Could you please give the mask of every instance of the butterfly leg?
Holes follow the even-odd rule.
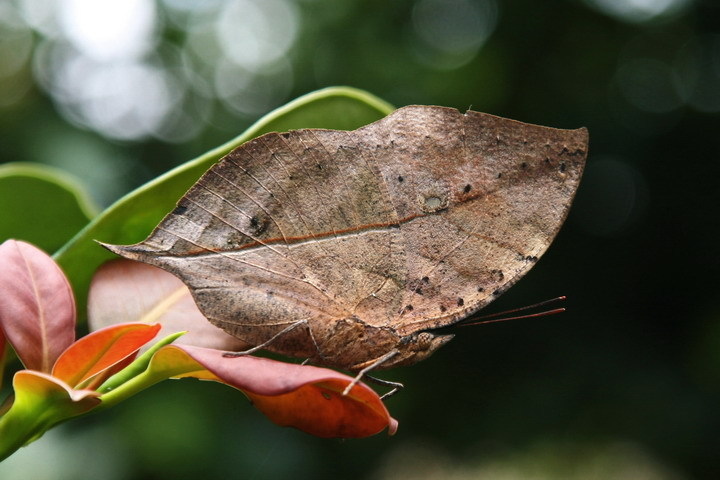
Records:
[[[399,350],[391,350],[391,351],[382,356],[378,358],[369,365],[361,370],[355,377],[351,383],[347,386],[343,392],[343,396],[347,395],[358,382],[369,372],[378,367],[399,353]]]
[[[222,355],[225,357],[238,357],[248,355],[265,348],[278,338],[287,333],[302,325],[307,325],[307,320],[300,320],[291,324],[287,327],[279,332],[263,343],[246,350],[239,352],[227,352]]]
[[[366,374],[365,377],[366,380],[375,384],[392,388],[391,390],[381,396],[381,400],[388,398],[397,393],[405,387],[402,383],[382,379],[372,376]]]

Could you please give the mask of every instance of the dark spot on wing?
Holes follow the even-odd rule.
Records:
[[[501,270],[497,269],[494,269],[490,271],[492,278],[495,282],[502,282],[504,279],[504,274]]]
[[[178,205],[172,212],[173,214],[178,215],[183,215],[187,210],[187,206],[183,205]]]
[[[252,230],[252,234],[256,236],[262,234],[267,228],[269,223],[268,219],[260,217],[255,215],[249,218],[249,224]]]

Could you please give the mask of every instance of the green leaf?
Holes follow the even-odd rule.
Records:
[[[85,312],[88,288],[93,272],[106,260],[114,255],[96,244],[94,240],[117,244],[131,244],[143,240],[169,211],[173,208],[176,202],[207,169],[231,150],[252,138],[271,131],[284,131],[302,128],[354,129],[380,119],[392,111],[392,107],[378,98],[359,90],[345,87],[333,87],[305,95],[268,114],[239,136],[227,143],[197,158],[174,169],[128,194],[106,210],[56,253],[55,258],[67,275],[73,286],[78,304],[78,312]]]
[[[0,204],[2,211],[0,218],[0,242],[9,238],[21,239],[33,244],[46,251],[54,251],[59,248],[90,221],[97,211],[85,192],[75,180],[63,172],[47,166],[25,163],[11,163],[0,166]]]

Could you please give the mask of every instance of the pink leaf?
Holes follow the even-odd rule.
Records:
[[[6,359],[6,354],[7,342],[3,332],[0,323],[0,388],[2,387],[4,370]],[[2,406],[0,406],[0,415],[2,415]]]
[[[163,327],[160,335],[163,336],[180,331],[190,332],[179,339],[178,343],[228,350],[240,350],[247,347],[244,343],[211,324],[200,312],[194,302],[188,289],[179,279],[163,270],[143,263],[121,259],[106,262],[96,273],[91,284],[88,303],[88,315],[90,327],[94,330],[111,325],[127,322],[160,323]]]
[[[52,374],[75,388],[86,380],[122,362],[135,353],[150,340],[155,337],[160,329],[160,325],[132,324],[120,324],[96,331],[80,339],[68,348],[58,359],[52,370]]]
[[[190,377],[220,381],[243,391],[253,402],[256,407],[276,423],[283,426],[291,426],[320,437],[358,438],[376,434],[387,427],[391,435],[397,430],[397,421],[391,417],[378,395],[363,383],[356,384],[347,396],[342,395],[343,390],[352,382],[352,378],[329,369],[285,363],[269,359],[249,356],[230,358],[224,356],[222,351],[189,346],[178,346],[170,345],[159,350],[151,363],[153,371],[163,371],[167,376]]]
[[[34,246],[21,241],[7,240],[0,247],[0,310],[0,324],[9,342],[26,368],[48,373],[56,359],[75,339],[75,304],[71,289],[65,275],[49,256]]]

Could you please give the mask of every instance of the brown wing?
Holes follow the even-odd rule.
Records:
[[[393,146],[377,161],[399,219],[400,231],[405,243],[406,276],[404,280],[401,307],[392,323],[401,335],[424,329],[448,325],[484,307],[528,271],[545,251],[563,223],[580,180],[587,151],[587,130],[561,130],[527,124],[471,111],[463,115],[453,109],[434,107],[409,107],[396,112],[393,121],[386,120],[382,133],[385,137],[384,144]]]
[[[144,242],[130,247],[114,247],[115,252],[168,269],[189,285],[201,310],[211,321],[249,343],[259,344],[294,322],[305,319],[320,338],[338,320],[354,316],[371,325],[391,327],[403,334],[451,323],[479,309],[516,281],[544,252],[564,220],[581,175],[587,144],[586,130],[566,131],[534,126],[475,112],[461,113],[449,108],[413,106],[400,109],[386,118],[355,131],[304,130],[264,135],[239,147],[209,170]],[[273,345],[275,350],[288,355],[312,356],[316,346],[307,333],[298,331]]]

